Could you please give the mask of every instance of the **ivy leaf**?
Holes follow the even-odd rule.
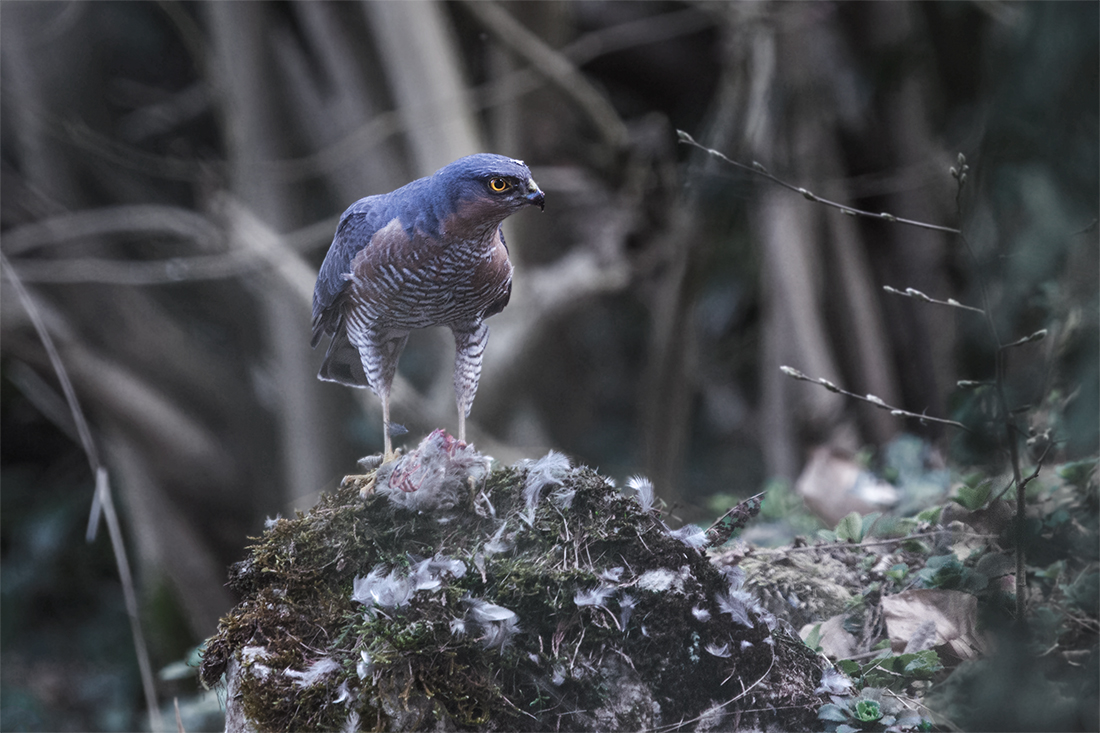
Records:
[[[959,487],[957,495],[952,499],[967,509],[973,511],[983,506],[990,496],[993,484],[992,480],[985,480],[973,486],[965,484]]]
[[[837,525],[835,530],[837,539],[843,542],[853,542],[858,543],[862,540],[863,534],[863,520],[861,515],[857,512],[853,511],[842,519]]]

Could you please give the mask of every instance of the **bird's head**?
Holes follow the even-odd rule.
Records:
[[[544,208],[545,196],[533,179],[530,170],[522,161],[494,154],[476,154],[459,159],[436,172],[433,176],[433,184],[454,207],[450,214],[469,221],[474,219],[495,225],[511,214],[529,205]]]

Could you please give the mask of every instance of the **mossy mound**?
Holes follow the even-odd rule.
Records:
[[[211,686],[227,676],[228,730],[614,730],[772,728],[789,730],[814,728],[823,662],[744,590],[737,571],[723,573],[711,563],[691,532],[671,533],[656,514],[589,468],[572,468],[560,454],[493,470],[470,468],[470,449],[464,448],[468,478],[463,488],[432,511],[409,509],[408,492],[383,484],[364,500],[352,481],[295,519],[277,519],[231,573],[231,584],[245,597],[206,645],[202,680]],[[390,474],[416,477],[421,491],[428,464],[412,454]]]

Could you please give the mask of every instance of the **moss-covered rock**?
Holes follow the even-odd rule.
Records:
[[[229,730],[560,730],[729,729],[736,727],[813,728],[823,663],[744,589],[740,571],[719,571],[700,548],[702,534],[688,530],[672,534],[644,499],[618,491],[611,481],[586,468],[573,468],[560,454],[488,471],[488,462],[465,446],[434,433],[413,453],[374,475],[375,492],[364,499],[352,480],[297,518],[276,520],[231,573],[231,583],[245,598],[208,642],[201,674],[209,686],[227,677]],[[410,488],[427,493],[410,504]],[[427,496],[435,490],[447,494],[443,502]],[[455,475],[467,477],[456,489]]]

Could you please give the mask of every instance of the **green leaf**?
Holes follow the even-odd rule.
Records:
[[[1070,601],[1083,611],[1095,613],[1097,607],[1100,603],[1100,573],[1087,571],[1081,573],[1065,591]]]
[[[952,499],[965,508],[972,511],[982,507],[988,499],[991,493],[993,484],[992,480],[985,480],[973,486],[965,484],[959,487],[957,495]]]
[[[853,714],[856,718],[863,722],[872,722],[881,718],[882,714],[879,703],[872,700],[860,700],[855,703]]]
[[[855,677],[859,675],[861,671],[861,665],[856,661],[848,659],[837,660],[836,664],[837,668],[849,677]]]
[[[925,521],[938,524],[943,508],[942,506],[933,506],[918,513],[916,518],[920,521]]]
[[[821,623],[817,623],[811,630],[804,641],[805,644],[811,649],[815,651],[820,651],[821,649],[820,643],[821,637]]]
[[[833,703],[825,703],[819,710],[818,719],[836,722],[843,722],[849,719],[847,712],[841,707]]]
[[[928,649],[918,652],[899,655],[903,665],[902,669],[907,674],[920,678],[929,677],[943,668],[936,652],[932,649]]]
[[[882,512],[873,512],[862,517],[861,521],[859,541],[870,536],[871,536],[871,531],[882,516]]]
[[[1085,488],[1091,476],[1097,469],[1098,463],[1097,459],[1088,459],[1084,460],[1067,463],[1057,467],[1056,472],[1062,479],[1078,488],[1080,490]]]
[[[909,566],[905,563],[897,563],[887,570],[886,575],[888,578],[899,584],[903,582],[909,572]]]
[[[853,512],[841,519],[835,529],[837,540],[844,542],[853,542],[857,543],[861,541],[863,536],[862,531],[863,526],[862,521],[862,516],[857,512]]]

